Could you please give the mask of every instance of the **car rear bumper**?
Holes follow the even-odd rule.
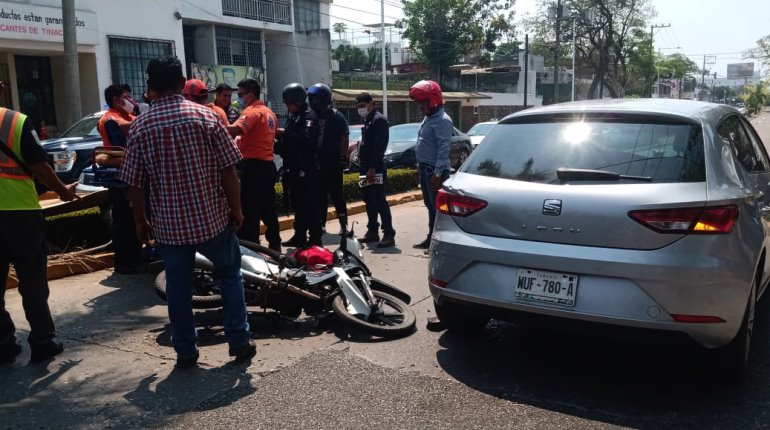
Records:
[[[753,274],[753,256],[742,254],[739,247],[721,257],[693,254],[691,245],[682,240],[659,250],[645,251],[601,248],[506,239],[469,234],[461,230],[449,216],[438,214],[431,249],[429,276],[445,286],[429,283],[435,302],[446,300],[511,314],[530,314],[571,321],[576,321],[655,331],[681,333],[691,338],[701,346],[711,348],[724,346],[734,337],[740,326],[746,306]],[[525,300],[515,297],[515,288],[520,268],[579,275],[575,305],[571,307]],[[684,323],[675,321],[672,314],[722,317],[723,323]]]

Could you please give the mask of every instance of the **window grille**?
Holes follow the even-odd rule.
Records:
[[[291,0],[222,0],[222,14],[226,16],[231,16],[246,19],[271,22],[281,24],[292,25],[291,14]]]
[[[261,33],[258,31],[245,30],[227,27],[216,26],[216,37],[217,59],[218,64],[241,66],[263,67],[263,56],[261,38]]]
[[[113,84],[127,84],[131,87],[134,97],[143,94],[146,90],[146,68],[150,60],[163,56],[175,55],[174,41],[151,39],[128,38],[108,36],[109,48]]]
[[[320,29],[320,2],[317,0],[295,0],[295,7],[294,11],[295,17],[295,31],[302,32]]]

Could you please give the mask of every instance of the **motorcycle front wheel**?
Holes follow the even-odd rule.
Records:
[[[192,309],[214,309],[222,307],[222,300],[219,293],[218,284],[214,278],[212,273],[202,269],[195,270],[192,304]],[[167,302],[166,281],[166,276],[165,271],[161,271],[157,276],[154,283],[154,288],[157,295],[165,302]]]
[[[377,310],[371,313],[368,319],[364,319],[363,316],[350,314],[346,301],[342,294],[336,296],[332,303],[332,309],[344,324],[363,333],[379,337],[393,339],[407,336],[414,332],[416,321],[415,314],[408,305],[401,300],[389,294],[374,290],[372,293],[380,304]]]

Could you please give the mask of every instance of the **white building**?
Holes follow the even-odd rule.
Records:
[[[262,79],[264,97],[280,110],[280,91],[286,83],[299,82],[309,85],[316,82],[331,83],[331,67],[329,47],[329,0],[75,0],[76,12],[82,110],[84,114],[100,110],[104,104],[103,90],[112,83],[129,84],[135,96],[142,94],[146,87],[145,67],[150,59],[163,55],[175,55],[186,65],[188,76],[193,73],[192,63],[216,68],[219,75],[208,82],[212,89],[217,80],[233,84],[236,76],[244,69]],[[37,128],[42,120],[53,129],[65,127],[64,63],[61,0],[0,1],[0,80],[7,82],[4,104],[29,115]]]

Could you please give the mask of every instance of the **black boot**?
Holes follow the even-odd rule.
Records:
[[[430,245],[431,241],[431,239],[430,235],[428,235],[425,240],[417,244],[413,244],[413,248],[418,249],[428,249]]]
[[[12,363],[17,355],[19,355],[22,351],[22,347],[14,341],[15,342],[0,345],[0,364],[5,364]]]
[[[35,362],[44,360],[55,356],[64,351],[64,347],[63,343],[55,339],[52,339],[42,343],[30,343],[31,353],[30,362]]]
[[[307,243],[307,239],[306,239],[295,234],[295,235],[286,241],[282,242],[281,245],[289,247],[295,247],[297,248],[305,246]]]
[[[377,248],[385,248],[394,247],[395,243],[394,234],[385,234],[380,242],[378,243]]]
[[[361,238],[360,242],[363,243],[368,243],[379,242],[380,238],[378,233],[375,229],[374,231],[367,231],[365,235]]]

